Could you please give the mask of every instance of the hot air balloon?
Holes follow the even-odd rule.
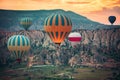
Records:
[[[111,24],[112,24],[116,21],[116,17],[114,16],[109,16],[109,18],[108,19]]]
[[[8,39],[7,45],[8,49],[16,59],[16,60],[19,64],[21,61],[21,59],[24,55],[30,48],[30,40],[28,39],[29,38],[23,35],[14,35],[12,36]]]
[[[26,30],[30,29],[29,28],[32,24],[32,18],[28,17],[25,17],[21,19],[20,22],[20,26],[22,27]]]
[[[62,42],[63,42],[67,35],[68,35],[72,28],[72,23],[70,19],[71,18],[69,18],[66,16],[62,14],[53,14],[49,16],[48,16],[45,21],[44,24],[44,28],[46,32],[47,32],[51,39],[54,43],[60,45],[61,43]]]
[[[79,41],[80,42],[82,38],[80,34],[81,33],[75,32],[71,32],[68,36],[68,38],[71,43],[72,47],[75,47],[78,43],[79,45]]]

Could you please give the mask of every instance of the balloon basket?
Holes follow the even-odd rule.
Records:
[[[22,59],[16,59],[16,60],[20,65],[21,60]]]

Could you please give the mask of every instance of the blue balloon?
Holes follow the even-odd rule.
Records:
[[[116,21],[116,17],[114,16],[109,16],[109,18],[108,19],[111,24],[112,24]]]

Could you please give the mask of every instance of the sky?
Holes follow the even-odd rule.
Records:
[[[42,10],[40,9],[44,10],[57,9],[62,9],[66,11],[68,11],[69,10],[81,15],[82,15],[94,21],[99,22],[105,24],[110,24],[108,20],[108,16],[109,16],[113,15],[117,17],[116,22],[114,24],[118,25],[119,24],[120,26],[120,0],[0,0],[0,9],[4,9],[17,10]]]

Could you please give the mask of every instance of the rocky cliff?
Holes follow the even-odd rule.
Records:
[[[1,63],[5,60],[7,60],[8,57],[4,56],[5,55],[9,56],[9,52],[6,45],[7,43],[7,39],[12,35],[19,34],[23,34],[29,37],[31,41],[31,49],[28,54],[30,54],[34,55],[34,57],[33,62],[37,64],[46,64],[65,65],[71,65],[71,66],[75,64],[79,65],[86,64],[91,65],[87,63],[94,63],[92,64],[98,63],[102,63],[106,62],[111,59],[115,61],[115,62],[119,62],[120,60],[120,28],[117,28],[113,29],[108,29],[90,30],[74,30],[78,32],[82,35],[82,39],[81,42],[75,47],[77,48],[73,48],[72,49],[71,44],[68,40],[68,38],[65,39],[64,42],[61,43],[61,47],[58,49],[56,49],[56,45],[52,42],[47,34],[43,31],[28,31],[10,32],[2,32],[1,30],[0,41],[0,51],[1,51],[0,55]]]

